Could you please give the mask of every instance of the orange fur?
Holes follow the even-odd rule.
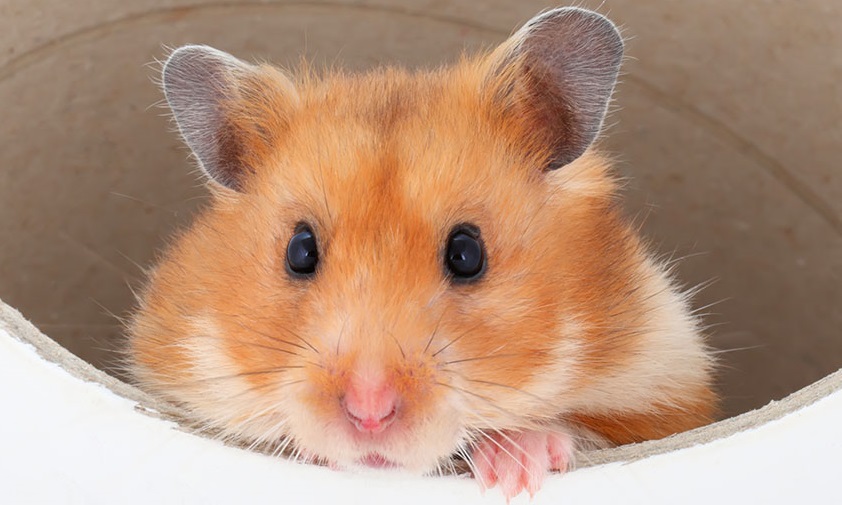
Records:
[[[669,405],[654,404],[645,412],[603,414],[599,415],[575,414],[571,416],[571,421],[605,438],[613,445],[620,445],[654,439],[659,439],[713,422],[716,411],[716,397],[708,388],[687,391],[687,401]]]
[[[363,75],[300,75],[293,89],[277,70],[263,66],[225,106],[243,159],[250,172],[240,193],[215,185],[213,202],[169,248],[151,277],[129,331],[135,375],[145,388],[187,408],[197,420],[243,441],[272,444],[289,436],[302,451],[346,465],[372,450],[415,471],[429,471],[483,430],[517,430],[570,422],[615,444],[663,436],[708,422],[716,396],[709,390],[711,361],[684,300],[657,267],[619,210],[608,162],[593,150],[559,171],[545,172],[541,168],[552,155],[527,101],[500,99],[513,72],[492,72],[498,53],[441,70],[413,73],[390,67]],[[386,377],[404,399],[396,429],[366,440],[349,432],[338,402],[354,373]],[[487,250],[488,271],[476,284],[450,285],[443,272],[444,241],[454,225],[467,222],[478,226]],[[321,258],[315,279],[291,279],[284,268],[286,245],[297,223],[308,222],[318,238]],[[674,338],[674,348],[661,346],[661,339]]]

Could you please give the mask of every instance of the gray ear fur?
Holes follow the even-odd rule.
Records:
[[[543,129],[556,148],[555,155],[548,168],[553,169],[566,165],[581,156],[596,138],[600,132],[622,60],[624,45],[616,26],[602,15],[580,8],[567,7],[551,10],[535,17],[524,25],[510,40],[512,44],[507,59],[520,65],[514,74],[514,88],[525,95],[520,97],[525,102],[536,128]]]
[[[196,157],[203,171],[214,181],[233,190],[242,191],[245,176],[254,171],[255,152],[271,141],[271,136],[279,127],[279,121],[267,115],[281,116],[283,104],[276,96],[295,93],[292,84],[279,72],[246,63],[226,53],[205,45],[187,45],[174,50],[164,64],[162,82],[165,96],[181,134]]]

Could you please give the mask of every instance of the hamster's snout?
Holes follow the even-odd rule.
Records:
[[[456,407],[458,402],[449,386],[451,377],[444,375],[440,361],[450,356],[446,350],[439,359],[431,354],[453,338],[443,334],[447,328],[438,328],[443,333],[428,347],[429,337],[438,320],[435,313],[420,331],[403,334],[399,342],[385,336],[392,329],[379,330],[381,318],[401,327],[409,326],[399,316],[381,312],[377,318],[358,316],[352,320],[320,321],[324,326],[308,330],[308,334],[326,335],[320,347],[337,351],[320,353],[317,362],[307,359],[301,362],[302,371],[296,388],[284,391],[290,398],[286,428],[299,450],[330,466],[349,469],[398,468],[408,472],[425,473],[433,471],[446,461],[462,443],[465,431],[463,420]],[[421,318],[412,318],[417,326]]]
[[[382,380],[373,381],[357,380],[350,382],[345,393],[340,402],[346,417],[359,432],[375,434],[382,432],[392,424],[397,416],[399,397],[394,387]]]

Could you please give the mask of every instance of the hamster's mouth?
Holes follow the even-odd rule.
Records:
[[[375,452],[372,452],[357,460],[358,464],[371,468],[382,469],[392,469],[399,468],[401,465],[386,458],[380,454]]]

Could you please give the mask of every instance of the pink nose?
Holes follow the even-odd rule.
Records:
[[[394,420],[397,414],[398,398],[395,389],[384,383],[369,384],[351,383],[342,401],[346,416],[349,420],[359,431],[367,433],[379,433],[388,427]]]

